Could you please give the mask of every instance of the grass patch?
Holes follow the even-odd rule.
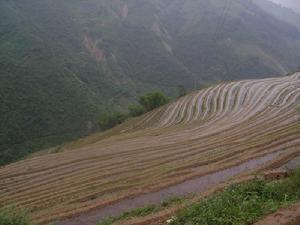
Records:
[[[180,225],[184,224],[193,225],[249,225],[255,222],[263,216],[274,212],[281,207],[295,202],[300,199],[300,169],[292,177],[280,181],[268,182],[259,179],[241,184],[231,186],[222,192],[197,203],[191,205],[179,213],[174,221],[169,224],[173,225]]]
[[[114,217],[110,217],[98,223],[97,225],[110,225],[116,222],[132,219],[132,218],[143,217],[154,213],[173,206],[176,205],[182,204],[186,200],[185,198],[175,197],[174,198],[170,198],[162,202],[158,205],[147,205],[124,213],[119,216]]]
[[[27,217],[26,213],[23,212],[14,208],[3,207],[5,208],[0,208],[0,225],[32,225],[32,223],[30,223]]]

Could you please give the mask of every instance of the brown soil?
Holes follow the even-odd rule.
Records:
[[[100,62],[104,60],[105,58],[104,51],[100,48],[98,47],[99,43],[101,43],[101,39],[97,40],[98,41],[93,41],[89,36],[85,35],[83,40],[83,44],[94,59],[98,62]]]
[[[234,176],[246,171],[252,170],[276,158],[280,153],[273,153],[262,157],[256,158],[233,167],[210,174],[189,180],[179,184],[165,188],[156,192],[146,194],[132,198],[123,200],[118,202],[114,204],[109,205],[100,209],[89,212],[70,219],[60,221],[54,224],[57,225],[93,225],[106,217],[119,215],[124,212],[149,204],[158,204],[163,201],[171,197],[180,196],[185,196],[189,194],[196,193],[200,193],[206,191],[219,183],[224,182],[228,180]]]
[[[169,192],[173,195],[194,192],[200,192],[245,171],[255,168],[256,172],[261,170],[255,166],[231,171],[230,168],[237,168],[246,162],[278,152],[282,153],[276,159],[261,163],[269,169],[278,168],[300,154],[300,128],[298,111],[300,95],[300,73],[288,77],[259,80],[248,80],[221,84],[193,93],[165,106],[129,121],[109,131],[76,141],[68,145],[58,153],[41,155],[9,165],[0,168],[0,207],[11,204],[28,209],[33,222],[43,224],[93,212],[104,209],[115,212],[124,212],[120,209],[110,209],[109,206],[117,205],[123,207],[120,202],[127,201],[136,206],[140,199],[157,199]],[[86,45],[97,58],[101,59],[101,52],[94,51],[101,42],[87,38]],[[132,209],[126,206],[126,211]],[[145,204],[144,200],[138,204]]]
[[[278,210],[278,211],[268,216],[262,220],[254,224],[255,225],[300,225],[300,202],[298,202],[298,203],[286,208]]]

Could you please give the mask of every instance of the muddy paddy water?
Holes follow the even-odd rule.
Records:
[[[300,156],[297,157],[291,160],[280,168],[287,170],[292,170],[292,171],[300,167]]]
[[[111,205],[82,214],[76,217],[56,222],[54,225],[94,225],[98,222],[108,217],[113,216],[117,216],[123,213],[134,209],[140,207],[150,204],[159,204],[163,201],[168,199],[172,197],[181,196],[185,196],[194,193],[200,193],[206,191],[219,183],[224,182],[228,180],[234,176],[247,171],[252,170],[276,158],[280,153],[278,152],[266,155],[262,157],[256,158],[243,163],[237,166],[232,167],[216,172],[203,176],[186,181],[163,189],[158,191],[134,197],[129,199],[125,199]]]

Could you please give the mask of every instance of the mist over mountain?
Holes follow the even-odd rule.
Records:
[[[97,119],[103,112],[118,109],[123,109],[139,95],[152,90],[162,90],[171,96],[176,96],[176,86],[182,85],[187,89],[194,89],[207,84],[227,80],[250,78],[258,78],[284,74],[298,67],[300,60],[300,30],[294,22],[283,20],[249,0],[226,1],[222,0],[155,0],[151,1],[145,0],[74,0],[70,1],[50,0],[6,0],[0,2],[0,64],[1,68],[0,85],[0,163],[10,162],[40,148],[59,143],[68,139],[87,134],[97,128]]]
[[[298,0],[269,0],[277,4],[279,4],[283,6],[287,7],[295,11],[296,12],[300,13],[300,1]]]
[[[254,4],[255,3],[262,9],[266,12],[278,19],[291,25],[295,26],[300,29],[300,13],[295,12],[293,9],[289,8],[273,2],[264,0],[253,0]]]

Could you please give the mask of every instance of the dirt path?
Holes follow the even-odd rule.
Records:
[[[286,208],[278,210],[278,211],[268,216],[264,219],[254,224],[255,225],[300,225],[300,202],[298,202],[298,203]]]
[[[86,213],[76,217],[64,220],[54,223],[54,225],[94,225],[98,222],[107,217],[119,215],[124,212],[149,204],[158,204],[167,199],[171,197],[178,196],[184,196],[193,193],[197,193],[206,191],[210,188],[220,183],[228,180],[234,176],[247,171],[252,170],[276,158],[279,154],[279,152],[270,154],[254,159],[248,161],[239,165],[220,171],[200,177],[190,180],[184,182],[161,190],[156,192],[146,194],[129,199],[122,200],[118,202],[103,208]]]

